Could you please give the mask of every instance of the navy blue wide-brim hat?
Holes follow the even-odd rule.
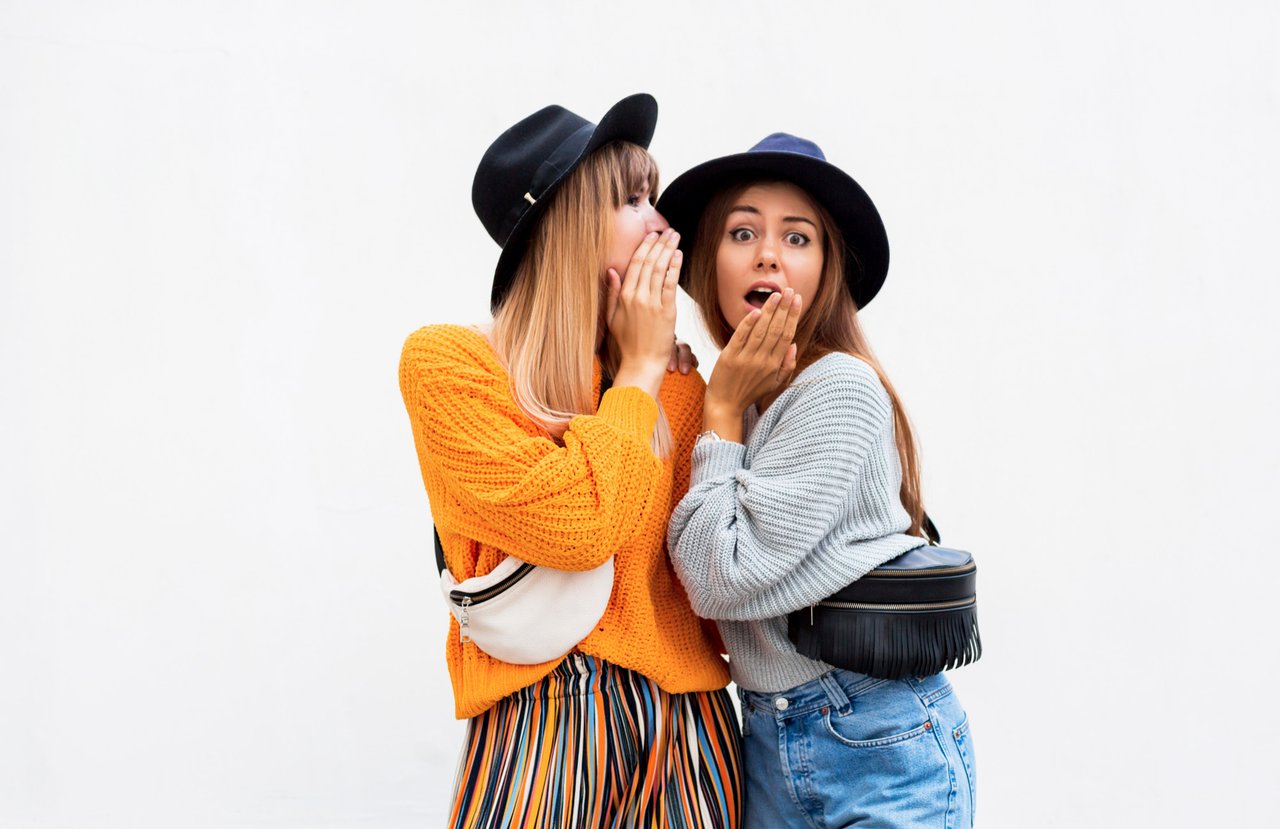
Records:
[[[666,186],[656,208],[681,235],[680,247],[688,258],[694,248],[699,223],[710,200],[724,189],[753,179],[780,180],[795,183],[828,211],[843,236],[845,247],[844,273],[846,284],[858,308],[863,308],[873,299],[885,281],[889,263],[889,245],[882,220],[872,200],[852,177],[827,161],[821,149],[813,142],[784,133],[773,133],[745,152],[713,159],[688,170]],[[686,286],[688,270],[681,273],[681,284]]]
[[[489,234],[503,248],[495,270],[491,295],[491,309],[496,310],[507,292],[534,230],[559,186],[589,154],[612,141],[624,140],[648,149],[657,121],[657,102],[650,94],[641,93],[626,97],[609,109],[597,125],[558,105],[547,106],[520,121],[500,135],[482,156],[473,181],[472,206]]]

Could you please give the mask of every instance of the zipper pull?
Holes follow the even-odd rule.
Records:
[[[812,627],[814,624],[814,606],[812,603],[809,607],[809,622]]]
[[[460,626],[460,641],[463,643],[468,643],[472,641],[469,635],[469,610],[472,600],[470,596],[464,596],[461,602],[461,615],[459,620]]]

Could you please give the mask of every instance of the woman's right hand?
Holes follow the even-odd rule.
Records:
[[[742,442],[742,415],[749,406],[777,392],[785,385],[796,366],[795,334],[802,309],[802,298],[789,288],[780,293],[773,293],[761,309],[753,311],[739,323],[729,342],[721,352],[707,385],[704,401],[704,429],[714,430],[722,439]]]
[[[623,276],[610,267],[607,274],[606,321],[620,352],[620,367],[614,382],[614,386],[638,386],[656,398],[672,352],[676,315],[676,289],[683,254],[678,250],[679,234],[669,228],[661,234],[651,233],[639,245]]]

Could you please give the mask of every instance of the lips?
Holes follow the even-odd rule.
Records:
[[[744,296],[745,301],[753,308],[757,309],[762,308],[765,303],[773,293],[780,293],[781,289],[775,283],[766,281],[758,281],[752,285]]]

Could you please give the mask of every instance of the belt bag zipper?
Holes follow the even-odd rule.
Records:
[[[504,579],[482,591],[471,593],[465,591],[455,590],[449,592],[450,599],[456,604],[463,606],[476,605],[493,598],[506,591],[528,575],[533,569],[535,565],[526,562]]]
[[[911,578],[947,576],[964,573],[976,570],[976,564],[972,562],[967,564],[950,567],[911,569],[874,569],[861,578]]]
[[[950,610],[966,607],[976,603],[976,597],[969,598],[946,602],[936,602],[909,604],[894,604],[860,603],[833,601],[826,600],[818,602],[816,606],[847,610],[856,610],[894,612],[932,611]]]

